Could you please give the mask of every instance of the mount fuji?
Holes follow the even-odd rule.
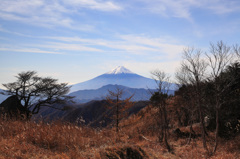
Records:
[[[151,89],[155,89],[157,85],[156,84],[155,80],[141,76],[133,72],[122,66],[118,66],[112,70],[94,78],[90,80],[80,83],[78,83],[74,85],[72,85],[70,92],[70,93],[81,90],[98,89],[106,85],[110,85],[108,84],[115,85],[120,85],[132,88],[138,88]],[[174,90],[174,86],[173,86],[169,89]]]

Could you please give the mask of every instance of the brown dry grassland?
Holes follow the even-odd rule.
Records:
[[[121,127],[119,135],[115,134],[114,128],[109,128],[95,129],[84,126],[80,127],[73,124],[56,122],[49,124],[41,122],[40,123],[15,121],[0,121],[0,158],[8,159],[17,158],[15,159],[47,158],[58,159],[62,158],[66,159],[71,158],[75,159],[96,158],[108,158],[107,156],[113,156],[126,148],[130,147],[143,154],[143,158],[164,159],[173,159],[177,158],[190,159],[206,158],[233,159],[240,158],[240,136],[230,140],[221,139],[219,148],[217,152],[214,156],[208,157],[203,148],[200,138],[193,139],[191,143],[186,145],[188,139],[178,139],[172,135],[170,129],[170,138],[169,142],[173,149],[173,153],[169,153],[157,139],[157,130],[154,128],[155,120],[153,116],[155,110],[150,107],[146,107],[136,115],[133,115],[121,122]],[[213,133],[209,134],[208,141],[210,147],[213,142]],[[180,129],[184,131],[185,127]]]

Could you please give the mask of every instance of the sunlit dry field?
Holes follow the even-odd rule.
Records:
[[[163,145],[158,140],[156,130],[153,129],[154,125],[154,120],[150,114],[155,110],[149,110],[145,109],[136,115],[132,115],[121,123],[121,128],[119,134],[117,135],[114,128],[92,128],[85,126],[78,126],[74,124],[55,122],[49,124],[41,122],[37,123],[32,121],[28,122],[16,121],[0,121],[0,158],[15,158],[19,159],[24,158],[112,158],[116,158],[131,151],[133,152],[132,158],[134,158],[134,152],[137,159],[136,154],[144,158],[170,158],[207,158],[209,157],[205,152],[200,138],[192,139],[191,143],[187,145],[187,138],[177,138],[169,131],[170,138],[169,142],[173,150],[170,154]],[[233,139],[227,140],[221,139],[219,148],[216,154],[209,158],[230,158],[228,159],[240,158],[240,136]],[[208,139],[209,148],[214,134],[210,132]],[[186,128],[182,128],[183,132]]]

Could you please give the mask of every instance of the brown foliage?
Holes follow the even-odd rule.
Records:
[[[131,115],[128,119],[124,119],[120,123],[119,135],[117,135],[114,128],[108,128],[99,130],[88,127],[80,127],[73,124],[56,122],[50,124],[39,122],[41,123],[14,121],[0,121],[0,158],[67,158],[103,158],[106,154],[117,155],[122,154],[126,156],[128,152],[132,154],[144,156],[143,158],[159,159],[160,158],[204,158],[208,157],[201,143],[200,138],[195,138],[191,143],[187,145],[187,138],[180,138],[176,141],[170,134],[169,143],[173,148],[174,153],[168,153],[165,147],[157,141],[156,122],[153,116],[157,111],[153,106],[148,106],[135,115]],[[239,136],[234,139],[228,140],[219,140],[219,151],[213,156],[210,158],[240,158],[239,141]],[[213,143],[214,135],[213,133],[209,133],[208,142]],[[181,128],[181,131],[186,132],[189,130]]]

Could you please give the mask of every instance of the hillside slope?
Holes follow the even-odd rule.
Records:
[[[106,100],[102,100],[98,101],[91,101],[87,103],[81,104],[75,104],[69,105],[66,107],[66,105],[55,105],[55,107],[62,108],[66,108],[66,110],[57,110],[52,108],[46,107],[40,110],[38,114],[33,116],[33,120],[37,120],[50,121],[58,120],[82,125],[88,125],[93,127],[102,126],[104,127],[111,123],[112,121],[109,117],[112,115],[107,108],[106,109],[107,104]],[[130,116],[130,114],[134,114],[138,112],[149,104],[149,102],[143,101],[139,101],[135,103],[134,103],[133,107],[132,107],[128,110]]]
[[[74,96],[75,98],[73,99],[77,102],[83,103],[88,102],[92,100],[101,100],[106,99],[106,97],[109,93],[109,89],[110,91],[114,91],[118,88],[123,90],[123,94],[122,99],[125,99],[133,95],[132,100],[132,101],[136,101],[149,100],[151,96],[151,93],[155,92],[157,90],[152,89],[134,88],[130,88],[125,86],[119,85],[114,85],[108,84],[110,85],[106,85],[98,89],[80,90],[69,94],[70,96]],[[173,90],[168,93],[173,94]]]

